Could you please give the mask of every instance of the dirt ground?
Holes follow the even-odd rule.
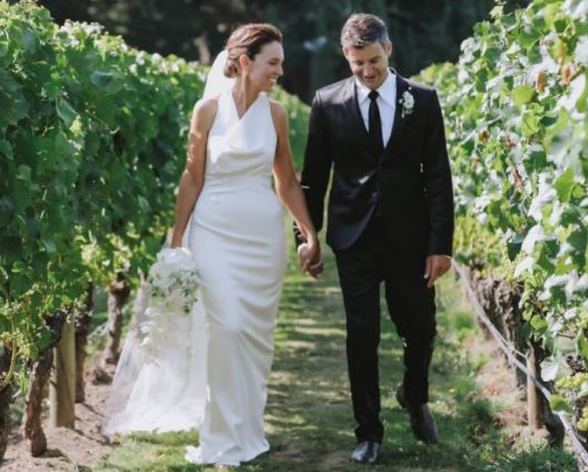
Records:
[[[44,427],[48,445],[48,452],[44,456],[36,458],[31,457],[27,443],[23,438],[21,432],[16,430],[10,441],[4,460],[0,465],[0,471],[5,472],[55,471],[81,471],[88,470],[99,462],[101,458],[108,454],[113,445],[109,439],[100,433],[100,427],[103,421],[110,385],[95,385],[88,382],[86,386],[86,402],[82,404],[76,404],[75,409],[76,420],[74,429]],[[48,417],[48,405],[46,405],[45,417]]]
[[[49,451],[44,457],[32,458],[20,433],[17,430],[11,439],[4,461],[0,464],[0,471],[6,472],[53,471],[87,471],[99,463],[102,458],[106,456],[114,445],[111,440],[100,433],[100,427],[103,421],[110,385],[96,385],[88,383],[86,387],[86,403],[76,405],[76,426],[74,430],[45,427]],[[501,405],[498,415],[499,424],[507,431],[513,442],[518,438],[532,440],[545,435],[545,430],[532,432],[527,426],[523,397],[524,393],[517,389],[515,376],[495,343],[492,339],[479,335],[464,342],[472,358],[483,357],[488,359],[477,373],[477,381],[481,393],[491,401]]]
[[[490,334],[486,332],[466,340],[464,346],[468,351],[470,358],[486,360],[476,375],[476,382],[480,390],[480,395],[500,407],[496,412],[497,422],[512,442],[536,444],[547,438],[549,432],[544,428],[534,430],[528,427],[526,396],[526,388],[521,389],[517,385],[516,376],[513,369],[508,362],[503,352]]]

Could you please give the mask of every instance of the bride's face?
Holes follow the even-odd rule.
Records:
[[[277,82],[278,78],[283,75],[284,52],[281,43],[274,41],[263,46],[258,54],[252,60],[248,61],[248,65],[246,73],[252,85],[262,91],[269,92]]]

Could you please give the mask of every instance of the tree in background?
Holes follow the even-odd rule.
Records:
[[[277,24],[283,31],[286,56],[286,73],[282,80],[285,89],[309,102],[316,88],[348,75],[348,69],[341,53],[338,40],[340,29],[346,18],[353,12],[370,12],[381,16],[388,24],[395,47],[391,63],[401,74],[411,76],[432,63],[458,60],[461,42],[471,35],[473,24],[487,18],[495,0],[422,0],[418,2],[406,0],[167,0],[38,0],[41,4],[49,9],[59,24],[68,19],[101,23],[111,33],[123,36],[126,42],[140,49],[165,55],[173,53],[188,60],[198,60],[206,65],[220,51],[229,32],[237,23],[267,21]],[[505,0],[507,10],[527,5],[529,1]]]

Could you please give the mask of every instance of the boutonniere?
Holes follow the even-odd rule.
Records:
[[[403,93],[401,98],[399,101],[402,107],[402,111],[401,116],[403,118],[410,115],[414,112],[415,100],[413,95],[409,89]]]

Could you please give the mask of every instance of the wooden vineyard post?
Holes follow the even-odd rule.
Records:
[[[533,430],[538,430],[543,426],[542,415],[541,400],[539,396],[541,394],[533,381],[530,377],[527,377],[527,407],[529,427]],[[529,371],[533,373],[536,378],[540,378],[539,373],[540,371],[537,365],[535,351],[531,345],[527,350],[527,367]]]
[[[76,383],[75,376],[76,369],[75,354],[75,328],[73,320],[69,319],[63,326],[61,339],[58,345],[54,349],[54,367],[50,383],[50,425],[54,427],[64,427],[73,428],[75,423],[75,387]]]
[[[94,300],[93,301],[94,287],[94,282],[90,280],[87,286],[85,299],[81,307],[75,311],[75,350],[76,372],[76,388],[75,399],[76,403],[83,403],[85,400],[85,369],[86,347],[90,325],[92,320]]]

